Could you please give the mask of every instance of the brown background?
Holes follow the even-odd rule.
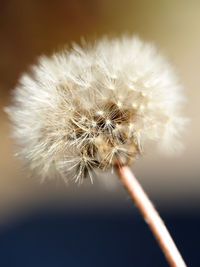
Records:
[[[83,186],[79,187],[72,185],[66,186],[60,181],[48,181],[41,185],[38,177],[28,179],[29,173],[23,169],[21,164],[13,155],[14,143],[9,137],[8,119],[2,108],[10,103],[10,92],[14,88],[21,73],[27,70],[29,65],[35,62],[38,56],[42,54],[50,54],[54,51],[73,41],[80,43],[81,36],[91,41],[105,34],[118,36],[123,33],[137,33],[143,40],[153,41],[171,60],[178,72],[188,98],[185,110],[185,114],[192,119],[183,137],[186,149],[180,157],[167,158],[151,152],[133,166],[140,180],[153,199],[156,205],[172,209],[193,209],[200,206],[199,151],[199,119],[200,109],[199,105],[200,91],[200,1],[172,0],[133,1],[129,0],[84,0],[64,1],[15,0],[11,1],[7,0],[0,3],[0,133],[0,222],[38,207],[55,205],[59,208],[71,209],[106,208],[118,209],[126,206],[127,196],[117,179],[107,175],[99,180],[106,180],[106,186],[98,180],[94,185],[90,185],[88,181]]]

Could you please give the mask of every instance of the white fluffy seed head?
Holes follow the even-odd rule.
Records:
[[[166,151],[180,149],[179,135],[184,125],[185,119],[179,114],[184,98],[182,94],[182,89],[177,80],[172,68],[160,54],[158,54],[154,46],[142,42],[138,37],[126,37],[119,39],[110,39],[104,38],[92,45],[86,45],[82,48],[76,45],[69,51],[63,51],[54,55],[49,58],[44,56],[40,58],[37,66],[33,66],[29,75],[25,74],[22,76],[18,86],[14,91],[13,105],[6,109],[13,123],[13,134],[20,148],[19,155],[29,164],[31,169],[36,170],[42,177],[50,177],[58,174],[64,178],[72,177],[78,182],[88,175],[92,178],[92,171],[97,168],[106,169],[116,164],[131,164],[136,157],[141,154],[147,140],[157,140],[158,147]]]

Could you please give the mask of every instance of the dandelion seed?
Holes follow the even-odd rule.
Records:
[[[71,163],[66,162],[66,158],[74,156],[74,166],[76,181],[92,173],[93,169],[109,169],[120,160],[125,164],[131,164],[141,152],[148,140],[156,140],[158,147],[167,148],[172,150],[181,146],[178,137],[184,125],[184,120],[179,113],[183,100],[182,89],[174,75],[172,68],[160,54],[156,53],[152,45],[144,44],[138,37],[121,37],[123,38],[110,40],[105,38],[88,47],[82,48],[76,45],[70,50],[55,54],[51,58],[41,57],[37,66],[32,67],[32,75],[23,75],[14,93],[13,105],[6,109],[13,123],[13,134],[20,148],[18,153],[29,165],[31,169],[37,169],[43,177],[50,177],[56,173],[63,177],[63,172],[67,177],[71,177]]]

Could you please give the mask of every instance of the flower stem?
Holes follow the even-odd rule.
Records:
[[[165,256],[168,262],[171,267],[186,267],[186,265],[172,238],[171,237],[163,221],[156,210],[134,175],[131,171],[129,167],[125,166],[116,166],[115,168],[121,180],[129,192],[132,198],[136,204],[144,219],[149,226],[159,245]]]

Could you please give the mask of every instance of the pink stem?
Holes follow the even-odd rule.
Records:
[[[165,256],[168,262],[171,267],[186,267],[186,265],[173,240],[170,235],[163,221],[156,210],[139,183],[131,171],[129,167],[125,166],[120,167],[116,166],[116,170],[123,183],[128,190],[131,196],[144,218],[144,219],[148,224],[157,241]]]

